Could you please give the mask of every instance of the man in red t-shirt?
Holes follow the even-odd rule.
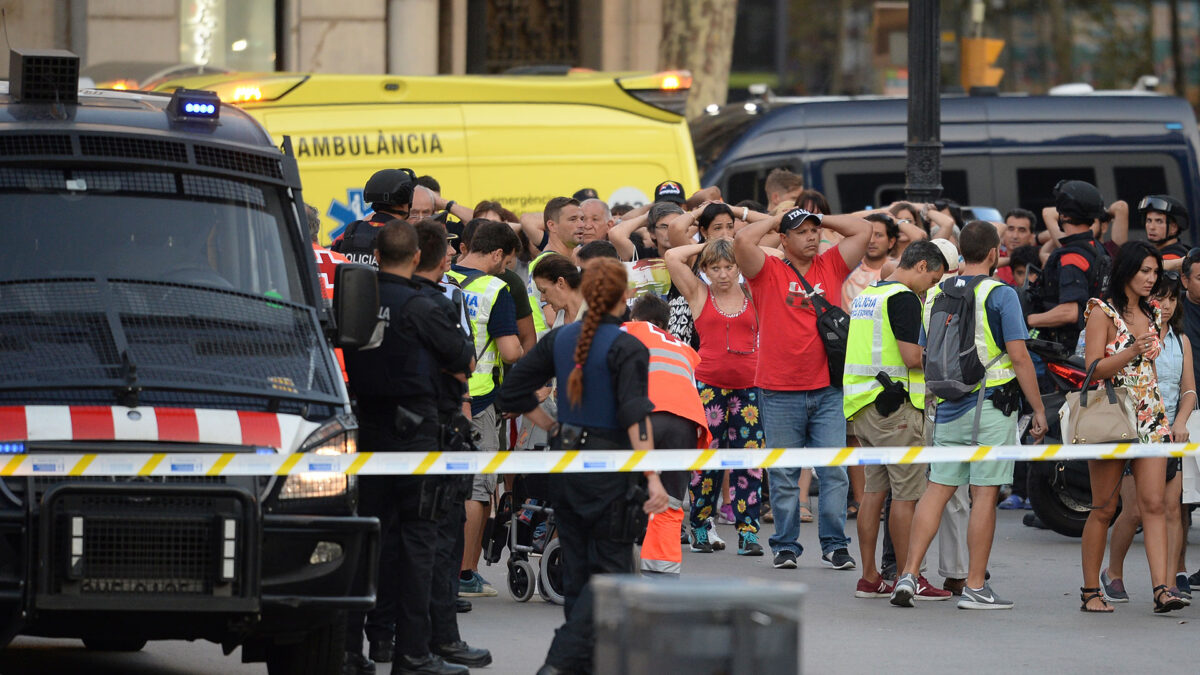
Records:
[[[828,303],[840,306],[842,286],[851,270],[863,260],[871,234],[871,223],[857,216],[814,214],[799,208],[746,226],[735,235],[735,257],[754,298],[761,321],[759,359],[754,384],[762,390],[761,414],[768,447],[843,447],[846,437],[846,423],[842,408],[841,381],[831,383],[825,347],[818,333],[812,296],[822,295]],[[836,569],[853,569],[856,563],[847,550],[849,539],[845,536],[846,501],[849,482],[844,467],[821,467],[816,470],[820,490],[819,509],[819,538],[822,550],[821,563]],[[772,511],[775,515],[775,533],[769,540],[776,568],[795,568],[803,547],[798,542],[800,523],[798,482],[801,468],[769,469]],[[765,236],[778,229],[785,259],[768,256],[757,246]],[[822,226],[844,237],[836,246],[818,255]]]

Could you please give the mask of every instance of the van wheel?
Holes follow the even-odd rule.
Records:
[[[272,645],[267,648],[266,656],[267,670],[270,675],[341,675],[345,649],[346,629],[346,613],[338,612],[332,622],[319,627],[304,635],[300,641]]]
[[[111,637],[103,638],[97,637],[95,638],[84,638],[83,643],[86,648],[93,651],[126,652],[136,652],[141,650],[147,645],[147,640],[133,637]]]

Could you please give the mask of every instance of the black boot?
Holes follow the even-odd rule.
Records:
[[[429,654],[422,657],[416,658],[405,655],[395,655],[392,665],[391,675],[460,675],[469,673],[469,669],[464,666],[446,663],[440,656]]]
[[[393,638],[389,637],[379,641],[371,641],[369,645],[369,658],[378,663],[388,663],[392,661],[395,643]]]
[[[342,671],[344,675],[375,675],[376,671],[376,665],[372,660],[358,653],[346,652],[344,656],[343,667]]]
[[[473,648],[464,641],[460,640],[453,643],[434,646],[432,652],[450,663],[463,665],[472,668],[481,668],[492,664],[492,657],[489,650],[478,648]]]
[[[457,613],[467,613],[473,610],[472,603],[468,600],[460,598],[456,600],[455,605],[455,609]]]

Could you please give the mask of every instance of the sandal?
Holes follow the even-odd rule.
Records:
[[[848,520],[856,519],[859,511],[859,503],[856,501],[851,501],[847,506],[846,512],[846,516]]]
[[[811,507],[811,502],[807,501],[799,503],[800,517],[800,521],[803,523],[810,523],[814,521],[814,516]]]
[[[1182,598],[1181,598],[1164,585],[1159,585],[1154,587],[1154,613],[1164,613],[1182,609],[1186,606]],[[1162,599],[1165,595],[1166,599]]]
[[[1108,602],[1103,593],[1101,588],[1086,588],[1080,587],[1081,604],[1080,611],[1088,613],[1111,613],[1115,610]],[[1102,604],[1102,609],[1093,609],[1088,607],[1088,603],[1094,599],[1099,599]]]

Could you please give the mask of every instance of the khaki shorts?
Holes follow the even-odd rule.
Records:
[[[863,447],[903,447],[924,444],[924,413],[907,403],[887,417],[881,416],[872,404],[867,406],[849,423],[849,432],[858,439]],[[927,464],[869,465],[865,467],[865,492],[885,492],[891,489],[893,500],[914,501],[920,498],[926,487]]]
[[[472,425],[481,437],[478,445],[481,452],[494,452],[500,450],[500,438],[496,412],[494,406],[490,406],[485,410],[472,418]],[[479,474],[474,476],[470,501],[489,502],[496,491],[498,484],[498,474]]]

